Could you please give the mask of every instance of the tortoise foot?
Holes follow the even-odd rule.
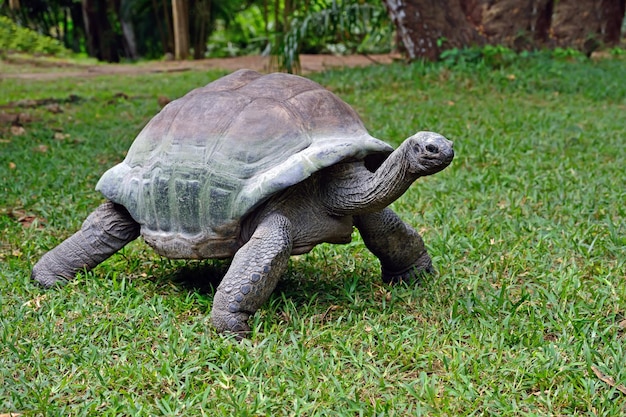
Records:
[[[249,315],[241,312],[237,313],[223,312],[214,310],[212,313],[212,321],[215,328],[220,332],[231,334],[238,340],[241,340],[248,337],[251,331],[247,322]]]
[[[426,275],[432,275],[436,273],[429,256],[426,254],[408,268],[397,271],[392,271],[382,267],[382,279],[385,284],[395,284],[403,282],[406,283],[412,283],[421,281]]]
[[[45,258],[43,262],[38,262],[33,269],[31,274],[31,278],[38,282],[37,283],[46,288],[50,288],[57,285],[61,285],[66,284],[68,280],[45,265]]]

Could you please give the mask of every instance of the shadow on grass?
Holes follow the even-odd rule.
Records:
[[[230,264],[228,261],[214,261],[188,261],[183,265],[176,268],[163,275],[160,280],[172,282],[179,287],[186,290],[198,292],[202,295],[207,295],[212,296],[226,273]]]
[[[270,302],[279,308],[285,300],[289,300],[297,307],[309,305],[314,298],[320,308],[327,308],[331,306],[338,306],[347,307],[353,305],[355,292],[366,298],[371,291],[371,282],[365,278],[356,286],[354,277],[329,277],[310,267],[290,264],[289,268],[280,279],[270,298]],[[194,292],[212,299],[217,288],[230,266],[230,261],[212,260],[208,261],[187,261],[183,264],[168,270],[157,279],[163,283],[171,283],[185,291]]]

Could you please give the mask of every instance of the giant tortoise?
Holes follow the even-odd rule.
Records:
[[[417,231],[400,219],[388,206],[402,195],[417,178],[433,174],[449,166],[454,156],[452,142],[437,133],[420,132],[408,138],[395,150],[388,144],[371,136],[354,110],[335,95],[318,84],[303,77],[279,73],[264,75],[248,70],[240,70],[195,90],[165,106],[138,135],[123,162],[105,172],[96,187],[108,200],[87,217],[80,230],[42,257],[33,269],[32,277],[46,287],[72,279],[80,270],[93,268],[140,235],[160,254],[168,258],[197,259],[233,259],[215,294],[211,317],[215,328],[242,337],[249,333],[248,319],[267,300],[287,266],[290,255],[303,254],[322,242],[349,243],[354,226],[358,229],[366,245],[380,260],[383,282],[412,280],[433,271],[431,260]]]

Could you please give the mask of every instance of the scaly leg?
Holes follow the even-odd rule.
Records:
[[[78,271],[85,269],[92,269],[139,236],[140,226],[132,218],[125,208],[111,202],[105,202],[87,217],[80,230],[43,256],[34,267],[31,276],[45,287],[49,287],[57,283],[73,279]]]
[[[434,273],[431,260],[427,252],[422,239],[418,232],[404,222],[388,207],[381,211],[365,215],[355,216],[355,225],[358,229],[367,247],[381,262],[383,282],[394,283],[402,281],[411,281],[419,278],[425,273]]]
[[[265,303],[275,288],[279,278],[286,270],[292,247],[292,241],[291,222],[281,214],[273,214],[263,220],[247,243],[241,247],[234,257],[230,267],[216,291],[212,309],[212,321],[217,330],[221,332],[227,331],[235,334],[240,339],[246,336],[250,330],[246,320],[253,314]]]

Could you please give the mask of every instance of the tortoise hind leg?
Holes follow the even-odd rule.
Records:
[[[214,298],[211,316],[213,324],[218,331],[222,332],[227,331],[235,334],[238,339],[247,336],[250,330],[247,321],[267,300],[275,288],[279,278],[286,269],[292,247],[292,241],[291,222],[281,214],[273,214],[264,219],[256,229],[249,241],[238,250],[234,257],[230,267],[216,291]]]
[[[388,207],[381,211],[363,215],[355,216],[355,225],[358,229],[367,247],[381,262],[383,282],[392,283],[419,279],[425,273],[434,273],[430,257],[418,232],[404,222]]]
[[[92,269],[112,255],[128,243],[139,236],[140,228],[139,224],[135,222],[125,208],[111,202],[105,202],[86,218],[80,230],[43,256],[34,267],[31,276],[41,284],[47,287],[74,278],[77,272],[83,269]]]

